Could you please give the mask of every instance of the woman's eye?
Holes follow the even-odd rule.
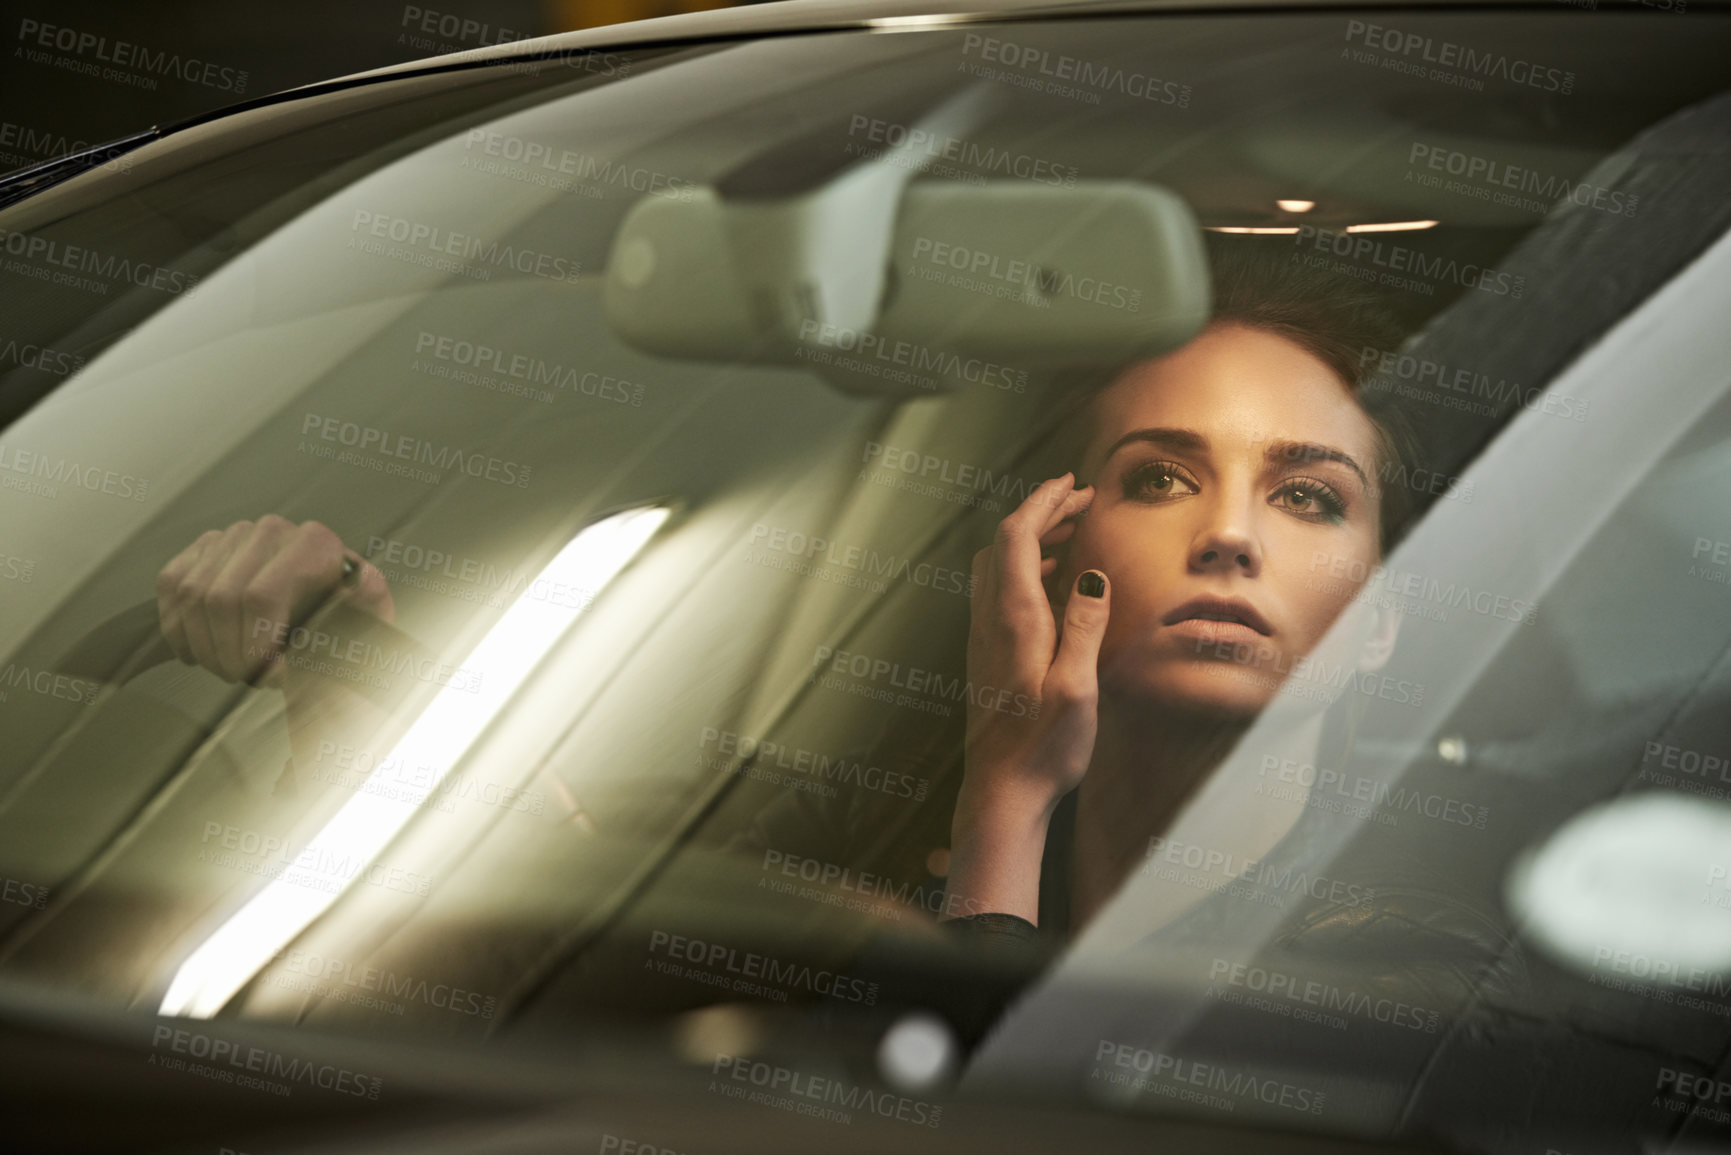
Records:
[[[1283,508],[1300,515],[1337,524],[1344,519],[1346,508],[1345,503],[1333,489],[1319,482],[1309,481],[1292,481],[1283,486],[1277,493]]]
[[[1156,461],[1136,467],[1126,474],[1124,481],[1124,493],[1126,498],[1148,500],[1199,492],[1199,488],[1182,469],[1169,462]]]

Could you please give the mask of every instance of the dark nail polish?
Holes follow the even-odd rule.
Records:
[[[1078,591],[1083,595],[1095,598],[1101,598],[1104,594],[1106,586],[1104,576],[1096,571],[1090,570],[1083,573],[1078,581]]]

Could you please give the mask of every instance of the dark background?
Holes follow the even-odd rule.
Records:
[[[289,3],[238,3],[233,0],[0,0],[0,174],[259,96],[341,75],[515,39],[730,5],[728,0],[422,0],[295,0]],[[178,73],[165,63],[179,57]]]

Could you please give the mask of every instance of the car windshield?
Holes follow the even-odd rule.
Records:
[[[1550,10],[1125,16],[923,25],[518,58],[272,101],[168,136],[0,211],[0,588],[0,979],[182,1023],[162,1048],[242,1020],[417,1042],[571,1042],[607,1022],[754,1110],[872,1114],[935,1127],[956,1084],[979,1093],[1306,1131],[1536,1150],[1717,1125],[1731,1010],[1727,683],[1731,404],[1723,396],[1729,30],[1714,13]],[[1180,627],[1215,688],[1256,704],[1190,781],[1107,776],[1142,757],[1163,683],[1122,623],[1106,634],[1095,763],[1049,817],[1033,969],[947,939],[951,919],[1002,912],[952,879],[977,735],[1040,715],[1040,684],[988,676],[982,637],[1003,590],[981,557],[1015,511],[1049,508],[1063,471],[1101,482],[1074,544],[1110,577],[1112,622]],[[350,564],[278,603],[215,582],[213,542],[282,542],[297,534]],[[1286,469],[1267,533],[1221,517],[1207,542],[1172,527],[1236,485],[1225,436],[1264,472]],[[1188,571],[1246,596],[1154,615],[1159,559],[1195,547]],[[1306,295],[1322,284],[1378,315],[1361,339],[1311,340]],[[268,680],[207,659],[226,636],[239,654],[281,654]],[[996,992],[993,1015],[955,1012],[957,989]],[[1138,496],[1107,467],[1141,453]],[[1541,1093],[1522,1072],[1568,1071]],[[194,623],[163,607],[197,593]]]

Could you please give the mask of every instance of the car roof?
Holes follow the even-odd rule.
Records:
[[[960,24],[977,20],[1026,19],[1086,15],[1251,11],[1314,11],[1320,9],[1472,9],[1521,7],[1554,8],[1555,4],[1512,5],[1505,0],[1430,0],[1369,4],[1362,0],[777,0],[609,25],[505,43],[358,72],[320,84],[341,83],[528,56],[553,55],[575,50],[638,47],[692,41],[843,29],[896,28]],[[1608,0],[1604,7],[1640,7],[1640,0]]]

